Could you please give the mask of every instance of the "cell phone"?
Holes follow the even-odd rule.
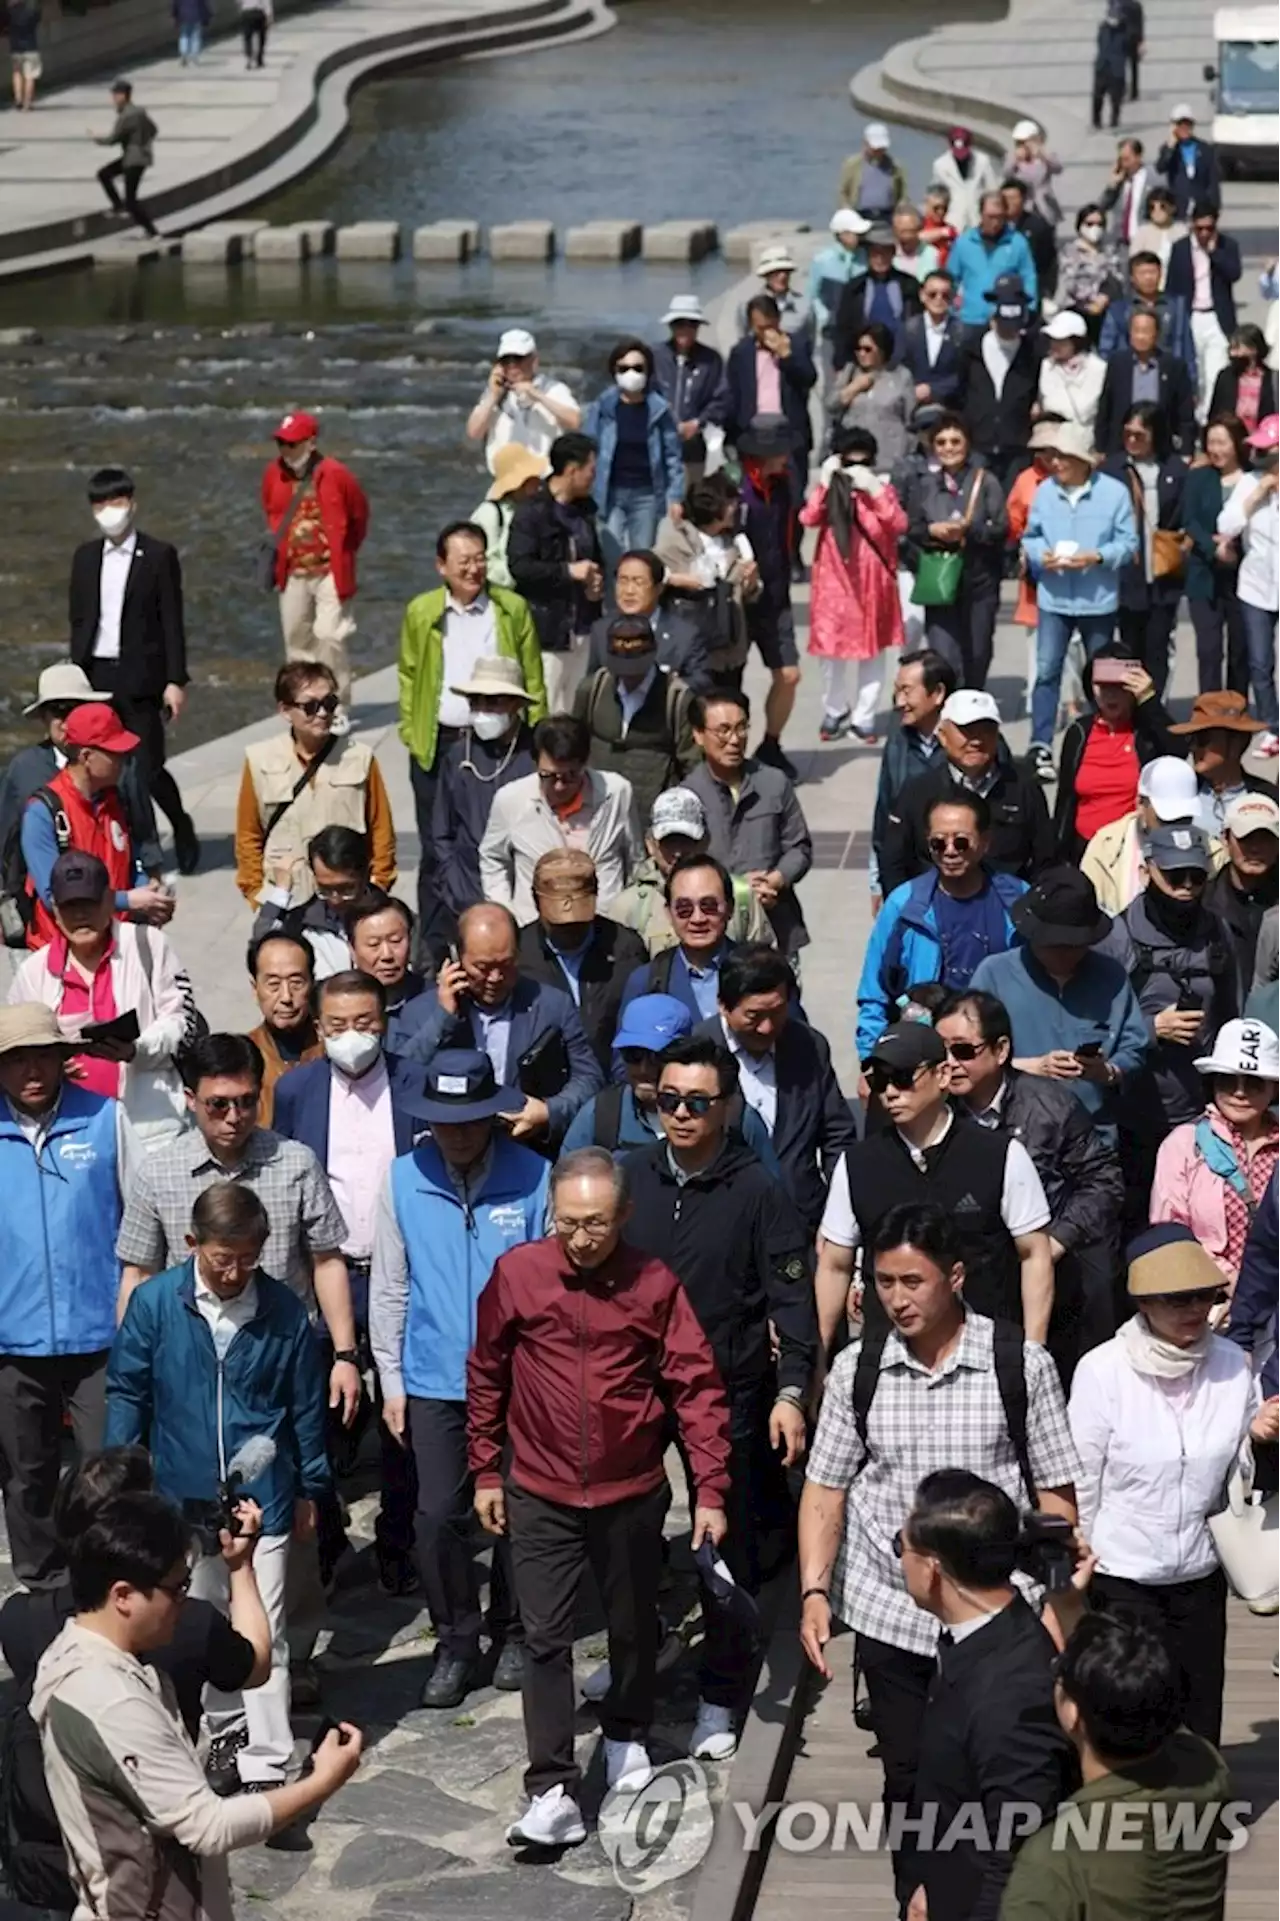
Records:
[[[1191,990],[1184,989],[1179,995],[1175,1005],[1175,1011],[1202,1013],[1203,1009],[1202,997]]]
[[[1098,1041],[1082,1043],[1074,1051],[1075,1057],[1079,1060],[1096,1059],[1102,1054],[1102,1042]]]
[[[86,1024],[80,1031],[80,1038],[85,1041],[101,1040],[128,1043],[136,1042],[140,1035],[140,1026],[136,1011],[131,1009],[109,1021]]]
[[[310,1752],[313,1756],[331,1733],[339,1733],[340,1745],[346,1745],[349,1738],[342,1730],[341,1724],[327,1716],[322,1722],[311,1742]]]
[[[1123,685],[1128,675],[1136,663],[1111,658],[1095,659],[1092,669],[1092,679],[1095,686],[1104,684]]]

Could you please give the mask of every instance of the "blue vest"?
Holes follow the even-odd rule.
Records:
[[[93,1353],[110,1348],[115,1332],[115,1308],[121,1271],[114,1249],[121,1213],[117,1151],[117,1102],[67,1083],[38,1157],[5,1101],[0,1101],[0,1195],[4,1195],[0,1229],[0,1352],[11,1355],[45,1356]]]
[[[499,1256],[522,1242],[543,1238],[550,1165],[537,1153],[499,1136],[487,1181],[465,1211],[434,1143],[425,1142],[391,1164],[392,1198],[409,1265],[409,1297],[401,1363],[407,1395],[461,1402],[466,1399],[466,1357],[474,1341],[477,1301]]]

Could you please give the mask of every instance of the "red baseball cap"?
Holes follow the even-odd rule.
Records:
[[[65,741],[68,746],[77,748],[94,747],[113,754],[128,754],[139,748],[139,737],[125,728],[113,706],[99,703],[79,705],[69,713],[64,724]]]
[[[1246,444],[1259,451],[1274,451],[1280,443],[1280,416],[1273,414],[1262,419],[1251,434],[1246,437]]]
[[[288,413],[283,417],[275,431],[273,437],[277,442],[290,445],[318,436],[319,424],[315,417],[308,413],[299,411]]]

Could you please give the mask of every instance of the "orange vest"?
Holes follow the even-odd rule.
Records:
[[[127,819],[117,790],[109,789],[99,796],[96,807],[88,803],[66,767],[46,783],[65,816],[70,832],[69,846],[98,858],[106,867],[113,892],[127,891],[133,883],[134,862]],[[28,947],[37,949],[49,944],[58,930],[28,874],[25,888],[34,901],[34,915],[27,934]],[[27,805],[44,806],[42,801],[34,797]]]

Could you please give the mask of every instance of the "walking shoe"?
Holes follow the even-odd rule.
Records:
[[[756,757],[759,761],[780,771],[793,782],[799,781],[799,774],[795,765],[784,752],[778,740],[769,735],[765,735],[756,751]]]
[[[238,1755],[248,1744],[248,1727],[240,1727],[211,1739],[204,1771],[210,1787],[215,1794],[225,1797],[237,1794],[243,1790],[238,1767]]]
[[[691,1758],[718,1762],[730,1759],[736,1751],[738,1739],[730,1709],[700,1699],[688,1749]]]
[[[850,730],[853,737],[863,746],[875,747],[879,745],[879,737],[873,730],[863,729],[854,724]]]
[[[579,1807],[561,1783],[533,1798],[525,1812],[506,1829],[507,1845],[546,1848],[578,1845],[586,1839],[586,1828]]]
[[[653,1776],[653,1766],[646,1747],[640,1741],[619,1741],[604,1738],[606,1779],[609,1789],[620,1788],[629,1792],[635,1792],[644,1787]]]
[[[1280,738],[1274,732],[1266,732],[1260,736],[1256,744],[1255,751],[1261,758],[1276,758],[1280,753]]]
[[[822,742],[831,742],[841,738],[852,730],[852,720],[851,711],[847,708],[840,713],[834,715],[823,712],[818,735]]]
[[[676,1665],[683,1650],[683,1644],[677,1632],[663,1622],[663,1636],[656,1659],[655,1674],[660,1677]],[[581,1686],[580,1692],[584,1700],[593,1703],[600,1703],[608,1693],[612,1683],[611,1666],[607,1661],[586,1677]]]
[[[477,1684],[477,1663],[441,1650],[421,1695],[421,1704],[424,1708],[439,1709],[450,1709],[458,1707]]]
[[[1051,784],[1056,778],[1051,748],[1042,742],[1033,742],[1028,751],[1028,762],[1030,770],[1036,779],[1045,784]]]
[[[524,1676],[524,1643],[507,1641],[502,1644],[492,1677],[492,1685],[500,1691],[516,1692],[521,1690]]]

